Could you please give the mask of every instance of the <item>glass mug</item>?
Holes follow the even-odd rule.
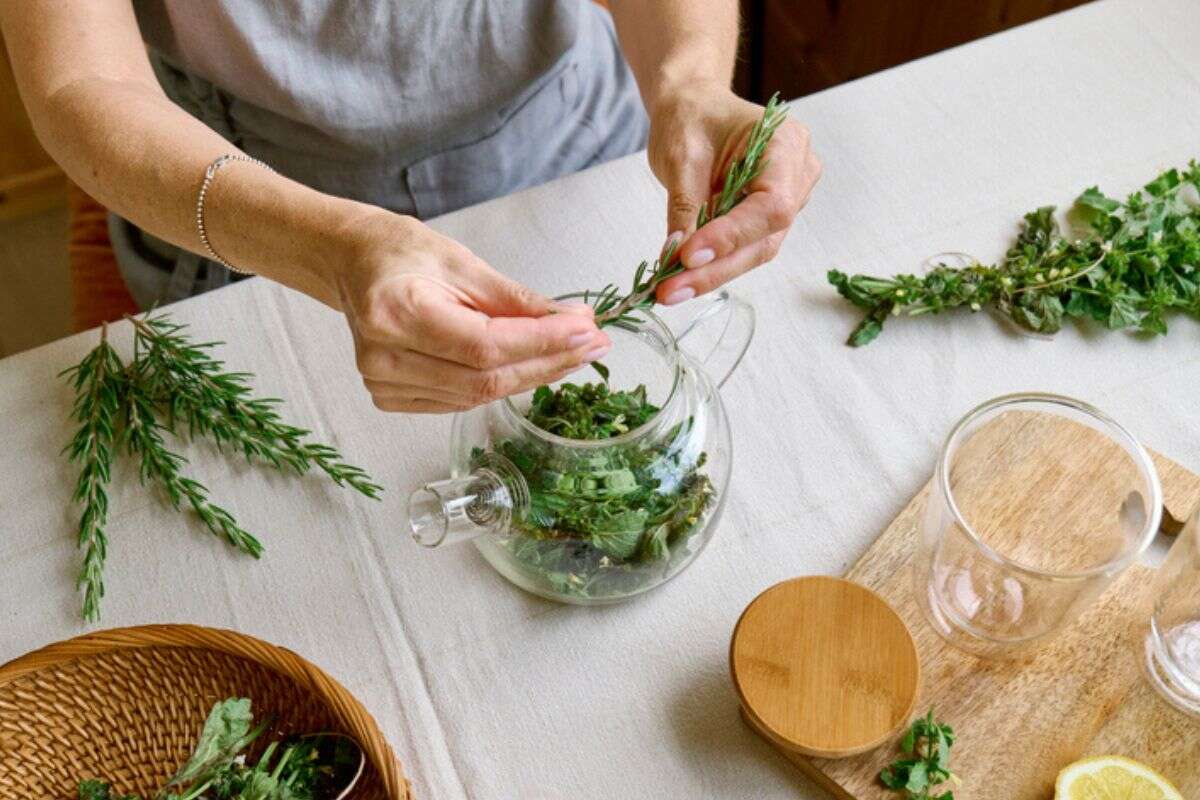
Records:
[[[1200,508],[1192,515],[1152,580],[1149,593],[1152,610],[1143,638],[1145,671],[1150,682],[1168,702],[1186,713],[1200,717]]]
[[[1022,394],[996,398],[969,412],[953,429],[941,451],[922,517],[915,573],[917,602],[936,631],[955,646],[982,657],[1001,658],[1022,655],[1069,626],[1124,569],[1137,560],[1158,532],[1162,511],[1162,490],[1150,456],[1127,430],[1096,408],[1071,398],[1046,394]]]

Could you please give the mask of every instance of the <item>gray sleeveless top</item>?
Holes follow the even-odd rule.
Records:
[[[159,81],[170,98],[240,148],[288,176],[321,191],[427,218],[545,181],[643,147],[648,126],[630,70],[619,52],[610,16],[590,0],[205,0],[132,0]],[[110,223],[121,269],[139,305],[170,301],[227,282],[229,273],[215,264],[182,253],[117,219]]]

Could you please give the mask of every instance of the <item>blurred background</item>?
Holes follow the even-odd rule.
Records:
[[[802,96],[1078,5],[1088,0],[742,0],[743,48],[734,85],[742,95],[761,102],[777,90],[786,98]],[[78,193],[70,194],[66,179],[38,144],[20,103],[5,50],[0,48],[0,288],[0,358],[69,334],[82,321],[72,318],[71,278],[105,260],[102,226],[95,225],[96,210],[82,207]]]

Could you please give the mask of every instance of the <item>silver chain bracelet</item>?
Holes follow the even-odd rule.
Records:
[[[253,274],[233,266],[218,254],[214,249],[209,239],[204,217],[206,196],[219,169],[230,161],[243,161],[257,165],[269,171],[274,172],[269,165],[257,159],[241,154],[225,154],[212,161],[206,169],[203,181],[198,194],[196,205],[196,221],[199,237],[211,259],[215,261],[231,271],[243,274]]]

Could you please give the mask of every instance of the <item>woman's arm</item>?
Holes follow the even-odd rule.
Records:
[[[230,263],[297,289],[345,313],[354,336],[358,366],[378,406],[386,410],[445,411],[476,404],[556,378],[592,358],[609,343],[587,314],[549,314],[551,302],[501,275],[459,245],[412,219],[361,203],[326,195],[250,163],[234,161],[222,167],[205,201],[205,220],[211,245]],[[173,104],[160,89],[145,53],[130,0],[25,0],[0,4],[0,20],[21,94],[42,144],[73,181],[107,207],[152,234],[206,256],[196,225],[195,202],[207,166],[220,155],[237,152],[229,142]]]
[[[668,191],[667,233],[683,239],[679,252],[687,271],[662,283],[656,292],[660,302],[671,304],[707,292],[774,257],[799,210],[804,206],[820,175],[821,165],[811,150],[808,130],[791,119],[778,129],[767,150],[767,167],[750,186],[751,194],[731,213],[714,221],[692,236],[698,210],[720,186],[726,166],[737,153],[763,108],[738,98],[730,89],[738,37],[737,0],[612,0],[611,7],[622,47],[635,75],[651,121],[648,155],[652,169]]]
[[[728,90],[732,80],[738,44],[738,3],[734,0],[612,0],[610,6],[623,51],[635,74],[647,110],[657,107],[659,100],[688,88],[702,86],[712,90]]]
[[[93,0],[83,3],[25,0],[0,6],[0,17],[21,94],[42,144],[73,181],[108,208],[155,235],[194,252],[204,253],[195,222],[195,201],[206,166],[219,155],[237,151],[229,142],[173,104],[163,93],[150,67],[129,0]],[[319,193],[250,164],[234,161],[223,168],[208,202],[207,219],[214,247],[231,263],[275,279],[337,307],[337,298],[321,266],[337,258],[339,244],[329,231],[351,224],[368,210]]]

